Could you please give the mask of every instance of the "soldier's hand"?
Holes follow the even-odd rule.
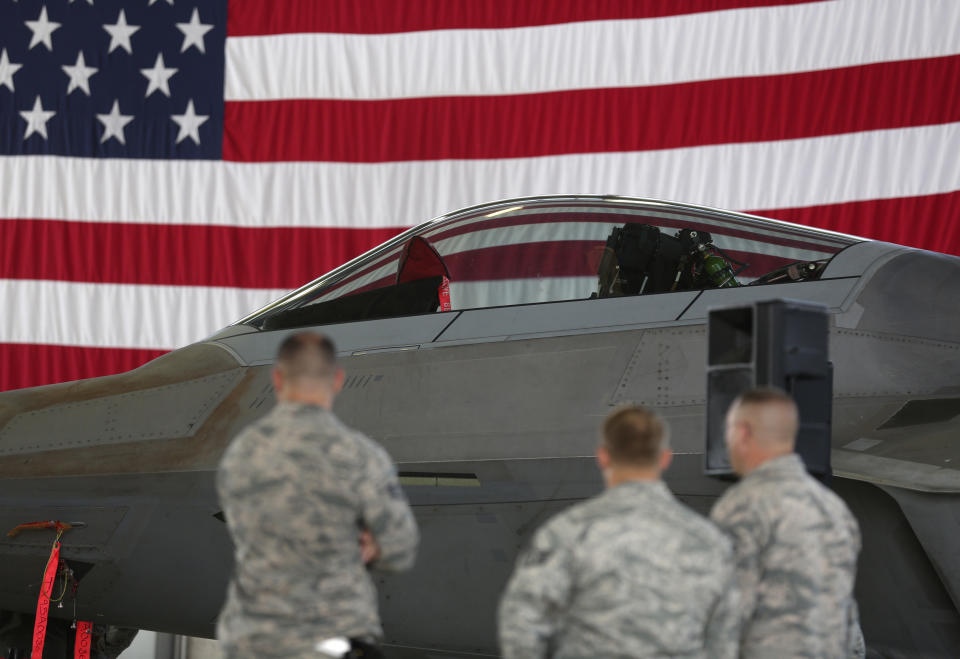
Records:
[[[362,560],[364,564],[369,564],[375,561],[380,557],[381,551],[378,544],[369,530],[365,529],[360,532],[359,541]]]

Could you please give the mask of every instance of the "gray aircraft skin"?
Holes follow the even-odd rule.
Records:
[[[378,579],[387,643],[395,657],[496,655],[495,609],[518,551],[537,527],[556,512],[601,490],[593,455],[600,421],[618,403],[635,402],[653,407],[669,419],[676,456],[665,481],[684,502],[705,514],[728,484],[703,475],[707,309],[781,297],[821,303],[830,311],[830,355],[835,367],[832,448],[833,486],[856,514],[864,536],[857,590],[867,645],[887,656],[956,656],[960,635],[960,258],[723,211],[669,202],[610,196],[552,196],[501,201],[452,213],[412,229],[206,340],[181,348],[126,374],[0,393],[0,531],[47,519],[87,523],[63,535],[63,554],[80,576],[76,616],[100,623],[212,638],[232,563],[232,547],[213,486],[217,464],[231,437],[274,405],[269,366],[278,343],[292,331],[314,327],[335,339],[348,379],[334,409],[345,422],[378,440],[395,459],[423,536],[416,567],[408,573]],[[689,226],[711,231],[716,246],[761,263],[810,262],[817,275],[796,281],[589,299],[589,276],[609,228],[629,222],[655,222],[667,230]],[[426,238],[450,267],[452,310],[336,322],[318,312],[324,303],[396,276],[396,255],[414,235]],[[0,538],[0,610],[33,615],[52,533],[36,531]],[[453,265],[469,270],[493,266],[489,280],[462,282]],[[592,258],[573,268],[563,251],[579,241]],[[530,261],[546,251],[522,252],[539,241],[560,250],[540,265]],[[52,616],[70,620],[75,605],[68,599]]]

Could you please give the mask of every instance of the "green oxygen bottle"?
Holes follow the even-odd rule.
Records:
[[[734,287],[739,287],[740,283],[736,280],[735,275],[731,266],[726,260],[715,252],[707,245],[699,245],[704,271],[709,281],[717,288]]]

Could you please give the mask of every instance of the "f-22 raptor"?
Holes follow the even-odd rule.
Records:
[[[832,485],[857,515],[864,540],[856,592],[869,648],[893,656],[955,656],[960,637],[960,258],[694,205],[615,196],[551,196],[507,200],[468,208],[417,226],[213,335],[121,375],[0,393],[0,531],[42,519],[84,523],[63,535],[62,554],[77,583],[76,597],[51,610],[50,636],[67,635],[72,617],[104,625],[211,637],[231,568],[232,548],[213,484],[218,460],[234,434],[274,405],[269,373],[274,350],[289,332],[313,327],[334,338],[348,378],[334,410],[347,423],[379,441],[395,459],[424,538],[415,569],[379,582],[386,645],[394,657],[496,656],[495,608],[518,551],[536,527],[554,513],[599,491],[601,483],[593,458],[599,422],[612,407],[628,401],[651,406],[668,418],[677,456],[665,479],[672,490],[691,507],[705,514],[727,485],[703,474],[707,309],[780,297],[820,303],[830,310],[830,352],[834,367]],[[0,646],[29,636],[52,535],[27,531],[0,541]],[[45,656],[68,656],[53,643]]]

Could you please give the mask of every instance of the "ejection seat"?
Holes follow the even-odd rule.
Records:
[[[714,245],[710,233],[688,227],[682,228],[673,236],[663,233],[658,227],[647,224],[627,223],[622,227],[614,227],[609,235],[598,270],[599,287],[596,295],[600,298],[739,286],[735,272],[730,263],[735,261]],[[737,262],[743,269],[748,265]]]

